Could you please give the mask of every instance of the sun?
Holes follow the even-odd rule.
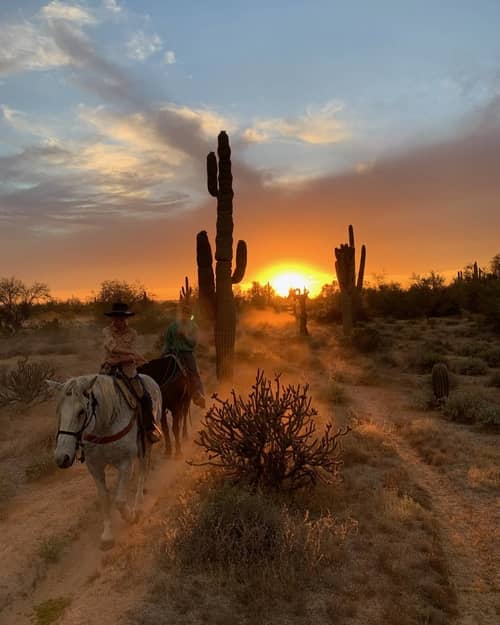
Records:
[[[310,297],[315,297],[320,293],[321,289],[324,284],[331,283],[333,276],[309,266],[292,263],[281,263],[262,270],[257,279],[262,284],[270,283],[276,294],[282,297],[288,296],[290,289],[308,289]]]

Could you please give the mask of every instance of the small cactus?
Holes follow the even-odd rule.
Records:
[[[189,280],[187,276],[185,278],[185,284],[181,287],[180,291],[179,296],[180,301],[184,303],[189,304],[191,303],[193,291],[191,286],[189,284]]]
[[[432,369],[432,385],[434,397],[438,403],[441,403],[447,399],[449,395],[449,386],[450,388],[449,373],[445,364],[441,363],[435,363]]]

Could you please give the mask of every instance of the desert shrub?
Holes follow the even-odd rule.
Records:
[[[448,364],[448,360],[447,356],[433,345],[428,343],[423,343],[411,351],[408,358],[408,367],[412,370],[418,373],[430,373],[434,365],[439,363]]]
[[[500,425],[500,406],[494,402],[478,389],[458,389],[450,395],[449,399],[443,406],[443,413],[453,420],[468,423],[477,423],[487,425]]]
[[[352,341],[352,345],[359,351],[363,353],[369,353],[377,351],[384,347],[386,342],[382,334],[377,328],[370,326],[360,326],[353,330],[351,339]]]
[[[25,468],[26,479],[30,481],[36,481],[56,472],[57,466],[54,459],[54,455],[52,450],[49,446],[34,455],[30,462]]]
[[[340,384],[336,377],[331,377],[319,392],[318,396],[320,400],[337,405],[342,405],[349,402],[349,397],[344,386]]]
[[[34,606],[34,611],[32,621],[35,625],[50,625],[59,619],[72,601],[70,597],[61,597],[54,599],[50,599]]]
[[[479,375],[484,375],[487,371],[488,368],[486,362],[480,358],[474,358],[459,358],[455,359],[450,363],[452,370],[456,373],[463,375],[468,375],[472,376]]]
[[[25,403],[30,403],[36,400],[42,401],[47,399],[48,395],[48,390],[44,380],[51,378],[54,374],[54,368],[50,363],[42,362],[30,362],[28,357],[18,361],[16,368],[8,371],[0,372],[0,405],[5,405],[18,402]]]
[[[500,388],[500,371],[493,373],[488,380],[487,385],[491,387],[493,387]]]
[[[168,560],[188,569],[199,571],[201,567],[224,576],[245,579],[255,570],[261,579],[289,584],[291,575],[306,575],[312,573],[318,566],[331,564],[336,555],[340,532],[332,515],[327,512],[312,520],[308,514],[290,507],[261,492],[252,492],[233,485],[216,483],[209,488],[205,482],[197,494],[179,505],[167,533],[166,553]]]
[[[206,450],[209,459],[205,464],[221,467],[226,475],[237,482],[241,482],[266,490],[295,490],[304,486],[316,484],[318,480],[327,481],[335,476],[342,462],[339,441],[350,429],[332,431],[332,424],[328,424],[321,438],[315,437],[316,427],[314,419],[318,412],[311,406],[308,385],[282,385],[279,374],[273,383],[259,370],[252,391],[246,399],[232,391],[230,399],[222,400],[215,394],[215,403],[205,416],[197,443]]]
[[[483,353],[482,356],[486,362],[489,367],[500,367],[500,347],[496,346],[490,348]]]

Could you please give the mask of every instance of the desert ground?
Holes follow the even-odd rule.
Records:
[[[240,318],[237,340],[234,389],[247,394],[258,368],[291,384],[309,384],[320,431],[328,421],[353,428],[342,440],[344,464],[336,481],[294,495],[248,502],[248,495],[235,495],[247,527],[257,511],[257,525],[284,528],[287,542],[276,547],[274,535],[256,538],[252,558],[239,563],[226,544],[232,528],[214,526],[214,507],[234,505],[235,493],[206,467],[192,466],[186,460],[203,461],[202,449],[194,443],[204,412],[194,407],[183,459],[166,461],[157,445],[146,498],[146,514],[138,524],[128,526],[115,514],[118,542],[110,552],[99,551],[100,520],[93,481],[82,463],[61,471],[51,461],[56,426],[55,399],[5,405],[0,410],[0,520],[1,526],[0,625],[58,625],[263,624],[429,625],[433,624],[496,625],[500,620],[500,464],[498,429],[460,420],[431,405],[430,368],[436,359],[446,359],[452,372],[456,405],[466,396],[470,410],[483,410],[482,397],[487,397],[489,409],[500,410],[500,339],[479,328],[472,317],[373,322],[379,340],[375,348],[357,349],[345,345],[338,326],[309,322],[310,337],[298,337],[295,319],[289,312],[251,311]],[[97,371],[100,360],[100,332],[89,319],[70,321],[50,332],[32,331],[2,340],[0,367],[7,371],[23,358],[51,364],[58,379]],[[202,338],[198,361],[208,392],[226,396],[229,389],[216,387],[214,354],[209,335]],[[154,356],[158,334],[141,335],[141,350]],[[210,552],[210,540],[222,540],[220,549]]]

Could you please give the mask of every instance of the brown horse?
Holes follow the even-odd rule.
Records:
[[[172,429],[175,440],[175,454],[177,458],[181,456],[180,428],[182,427],[183,438],[187,440],[187,417],[192,396],[192,390],[188,374],[176,358],[170,354],[160,358],[152,360],[138,368],[138,372],[150,376],[159,385],[162,397],[161,425],[165,443],[165,456],[170,457],[172,452],[167,417],[167,410],[172,413]]]

